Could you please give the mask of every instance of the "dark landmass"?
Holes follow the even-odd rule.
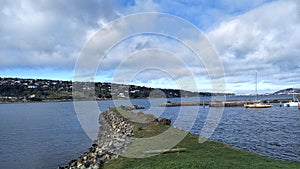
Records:
[[[280,95],[291,94],[295,93],[296,94],[300,94],[300,88],[289,88],[281,90],[280,90],[273,93],[273,95]]]
[[[76,100],[88,100],[92,99],[96,100],[119,99],[129,99],[148,98],[149,96],[155,98],[159,98],[194,97],[201,96],[224,95],[235,95],[231,93],[221,93],[199,92],[192,92],[183,90],[173,89],[162,89],[152,88],[141,86],[118,84],[102,82],[77,82],[57,80],[37,79],[6,78],[0,78],[0,102],[4,103],[9,102],[31,102],[54,101],[72,101],[74,93],[76,94]],[[76,92],[72,93],[74,89],[81,92]],[[77,88],[72,88],[75,86]]]

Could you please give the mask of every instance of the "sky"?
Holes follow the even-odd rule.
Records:
[[[87,0],[45,0],[41,1],[29,0],[1,0],[0,5],[0,77],[34,78],[68,80],[74,79],[76,66],[80,65],[79,61],[85,60],[87,65],[92,64],[98,66],[91,80],[134,84],[144,86],[164,88],[178,88],[187,90],[212,91],[213,78],[210,73],[213,66],[224,73],[225,91],[240,94],[254,93],[255,87],[255,73],[258,73],[258,93],[270,93],[289,87],[300,87],[300,61],[299,57],[300,49],[300,2],[296,0],[196,0],[192,1],[178,0]],[[191,24],[205,36],[198,39],[191,33],[192,27],[184,27],[180,24],[164,24],[156,17],[136,19],[132,21],[127,21],[126,26],[122,25],[118,28],[111,25],[117,21],[121,23],[129,16],[147,12],[170,15]],[[91,39],[98,43],[98,48],[105,47],[99,42],[117,42],[107,52],[103,60],[99,61],[97,57],[91,58],[82,54],[89,47]],[[203,50],[203,39],[208,41],[218,58],[208,55],[202,60],[195,54],[194,50]],[[144,33],[120,39],[128,31],[140,29],[145,30],[150,27],[155,31],[165,30],[165,34],[158,34]],[[182,39],[175,39],[167,34],[180,34]],[[100,32],[104,30],[104,34],[99,38]],[[216,59],[220,62],[221,66],[215,63]],[[190,49],[191,46],[198,49]],[[107,34],[108,39],[104,40]]]

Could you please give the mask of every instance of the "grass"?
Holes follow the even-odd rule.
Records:
[[[210,169],[257,169],[296,169],[300,169],[300,163],[296,162],[284,161],[265,157],[244,151],[219,142],[211,141],[207,141],[200,144],[198,141],[199,137],[193,134],[189,134],[175,147],[186,148],[186,152],[162,154],[146,158],[128,158],[120,156],[119,158],[110,161],[104,164],[103,168],[106,169],[177,169],[197,169],[201,168]],[[144,138],[157,135],[167,130],[171,126],[162,125],[157,122],[153,122],[146,127],[141,127],[137,126],[135,129],[135,137],[140,138]]]

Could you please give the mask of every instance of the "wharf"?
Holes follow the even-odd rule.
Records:
[[[257,101],[253,100],[232,100],[228,101],[209,101],[191,102],[169,102],[161,104],[162,107],[168,107],[185,106],[202,106],[219,107],[233,107],[244,106],[245,103],[249,104],[253,103],[257,103]],[[272,100],[264,100],[260,102],[267,103],[284,103],[289,101],[291,99],[276,99]]]

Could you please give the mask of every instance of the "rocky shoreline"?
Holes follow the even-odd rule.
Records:
[[[82,155],[76,159],[71,160],[67,166],[59,166],[58,169],[100,169],[103,164],[108,160],[115,159],[129,146],[132,141],[132,137],[134,134],[134,127],[138,124],[143,125],[143,122],[150,122],[158,119],[152,115],[140,113],[129,112],[130,110],[142,108],[134,105],[129,107],[127,106],[122,106],[118,108],[112,108],[100,114],[99,118],[99,122],[101,125],[99,129],[98,138],[86,152]]]

